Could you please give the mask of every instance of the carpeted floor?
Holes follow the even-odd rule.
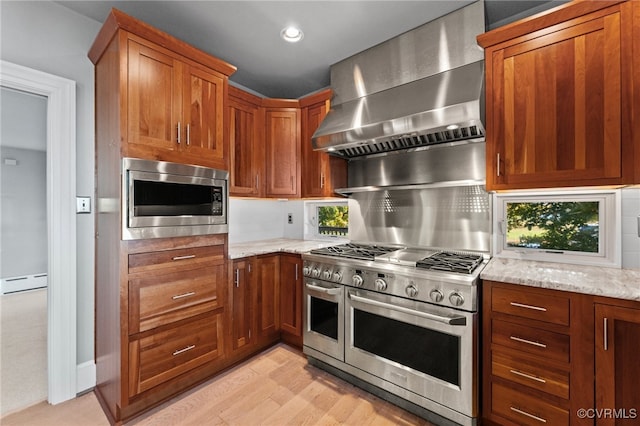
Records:
[[[47,289],[41,289],[0,296],[0,417],[46,400],[48,392],[47,387]]]

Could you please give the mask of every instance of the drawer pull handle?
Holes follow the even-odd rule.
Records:
[[[195,295],[197,293],[193,292],[189,292],[185,293],[173,296],[172,298],[173,300],[177,300],[183,298]]]
[[[196,255],[186,255],[184,256],[177,256],[172,258],[173,261],[184,260],[188,259],[192,259],[196,257]]]
[[[514,336],[510,336],[510,339],[515,341],[531,345],[543,348],[545,348],[548,346],[545,344],[529,340]]]
[[[510,302],[510,305],[516,307],[517,307],[534,310],[544,312],[548,311],[547,310],[546,308],[530,305],[523,304],[515,302]]]
[[[510,407],[511,410],[517,413],[525,416],[538,421],[542,423],[547,423],[546,419],[536,416],[514,407]]]
[[[177,356],[178,355],[186,352],[191,350],[195,348],[195,345],[190,345],[182,349],[177,350],[173,352],[173,356]]]
[[[516,370],[511,369],[510,372],[513,374],[532,380],[542,383],[546,383],[546,380],[543,379],[536,376],[532,375]]]

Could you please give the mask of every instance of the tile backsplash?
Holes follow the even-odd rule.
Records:
[[[636,269],[640,269],[640,185],[633,187],[622,189],[621,215],[622,225],[622,264],[623,268]]]

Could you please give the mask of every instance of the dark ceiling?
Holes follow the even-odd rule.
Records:
[[[231,83],[252,90],[263,96],[275,98],[298,98],[328,86],[330,82],[330,66],[335,63],[473,2],[469,0],[373,1],[131,1],[55,1],[76,12],[102,23],[113,6],[125,12],[236,66],[239,70],[230,77]],[[559,4],[564,1],[485,0],[487,28],[492,28]],[[296,44],[285,42],[279,36],[281,29],[290,24],[297,24],[305,34],[303,40]]]

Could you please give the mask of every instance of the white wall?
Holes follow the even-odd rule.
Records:
[[[283,238],[303,239],[302,223],[303,219],[303,200],[291,200],[247,199],[231,197],[229,204],[229,240],[230,244],[267,239]],[[293,221],[292,225],[287,223],[288,212],[292,214]]]
[[[40,151],[6,147],[2,146],[0,150],[2,161],[0,165],[1,175],[0,182],[1,210],[0,263],[1,267],[0,278],[7,278],[47,273],[48,260],[47,245],[46,187],[46,151]],[[15,160],[16,165],[6,164],[6,160]]]
[[[87,53],[102,24],[48,1],[9,1],[1,0],[0,5],[0,57],[4,60],[76,81],[76,104],[77,116],[76,132],[77,142],[76,149],[77,195],[94,195],[94,76],[93,65],[87,57]],[[94,359],[94,219],[93,214],[77,215],[77,325],[78,329],[77,356],[78,365]]]

